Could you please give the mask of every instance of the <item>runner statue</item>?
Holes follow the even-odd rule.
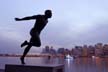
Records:
[[[48,22],[48,18],[51,18],[52,17],[52,13],[51,10],[46,10],[44,14],[45,15],[38,15],[30,16],[22,18],[15,18],[16,21],[29,20],[34,20],[32,19],[36,20],[34,27],[31,29],[30,33],[31,37],[29,43],[26,39],[21,45],[21,47],[27,46],[26,47],[24,51],[23,54],[20,58],[22,64],[25,64],[24,59],[27,54],[32,46],[39,47],[41,46],[40,34],[41,32],[44,28]]]

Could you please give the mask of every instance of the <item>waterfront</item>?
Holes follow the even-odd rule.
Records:
[[[101,58],[97,57],[89,58],[81,58],[71,59],[73,58],[69,59],[57,58],[53,58],[49,59],[46,57],[27,57],[26,60],[27,65],[31,65],[42,64],[57,64],[55,63],[59,64],[57,63],[61,64],[65,64],[65,72],[108,72],[108,58]],[[4,69],[5,68],[5,64],[20,64],[20,62],[19,57],[0,57],[0,69]]]

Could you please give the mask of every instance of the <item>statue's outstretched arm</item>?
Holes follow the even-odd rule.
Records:
[[[27,20],[36,19],[36,16],[27,16],[29,17],[19,18],[15,18],[16,22],[17,21]]]

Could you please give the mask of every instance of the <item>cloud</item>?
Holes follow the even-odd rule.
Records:
[[[53,13],[53,15],[51,19],[50,18],[48,24],[42,32],[41,35],[42,42],[42,46],[44,46],[48,44],[51,45],[65,47],[70,47],[74,45],[81,44],[91,44],[99,42],[107,43],[107,37],[108,37],[107,33],[108,33],[107,29],[108,25],[107,26],[108,20],[108,11],[107,9],[108,5],[106,0],[105,1],[97,0],[91,0],[87,1],[83,0],[84,1],[76,0],[68,0],[70,1],[62,0],[54,0],[53,2],[49,0],[45,1],[41,1],[31,0],[32,1],[20,0],[5,1],[1,0],[0,3],[1,12],[0,16],[0,44],[2,47],[2,52],[4,50],[8,53],[7,48],[11,49],[10,50],[9,52],[20,51],[22,50],[18,49],[22,41],[26,40],[25,39],[29,40],[30,37],[29,32],[32,27],[33,27],[34,23],[34,21],[22,21],[18,22],[14,21],[14,18],[17,17],[21,17],[28,16],[41,13],[43,14],[45,9],[52,9]],[[62,5],[60,7],[60,5],[62,1]],[[34,47],[33,49],[35,49]],[[8,6],[5,6],[6,5]]]

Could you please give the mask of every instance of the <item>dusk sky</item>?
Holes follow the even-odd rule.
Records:
[[[56,49],[60,47],[63,47],[71,49],[73,47],[77,45],[81,45],[81,46],[86,44],[89,45],[93,45],[97,43],[101,43],[106,44],[108,43],[108,5],[108,0],[0,0],[0,42],[0,53],[22,53],[24,49],[22,49],[20,48],[20,44],[25,40],[29,40],[30,38],[29,32],[30,30],[33,26],[35,21],[33,20],[19,21],[15,21],[14,18],[16,17],[21,18],[26,16],[30,16],[38,14],[44,14],[44,11],[47,9],[51,9],[53,14],[52,18],[50,19],[47,25],[42,32],[40,36],[42,44],[43,45],[39,48],[34,47],[31,49],[31,53],[34,52],[34,53],[37,52],[41,51],[42,48],[47,45],[52,46]]]

